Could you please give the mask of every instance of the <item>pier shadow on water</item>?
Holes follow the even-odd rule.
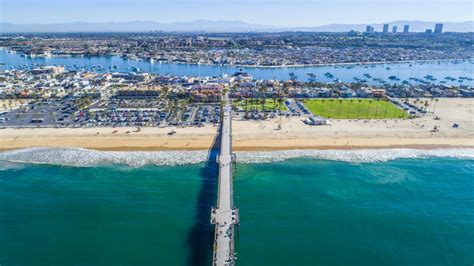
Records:
[[[194,266],[207,265],[211,265],[212,261],[214,234],[214,226],[210,222],[211,207],[217,205],[218,169],[219,169],[217,159],[220,150],[221,142],[221,129],[222,125],[220,125],[211,147],[209,150],[207,160],[200,172],[201,185],[196,208],[195,221],[193,226],[188,234],[187,240],[187,244],[190,250],[187,261],[187,265]]]

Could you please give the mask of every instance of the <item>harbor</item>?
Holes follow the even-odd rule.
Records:
[[[472,75],[472,69],[474,62],[470,60],[438,60],[414,62],[394,63],[365,64],[291,67],[262,68],[215,65],[204,65],[180,63],[157,63],[144,60],[131,60],[116,56],[75,56],[63,57],[59,56],[30,58],[24,57],[17,53],[11,53],[4,49],[0,49],[0,62],[5,63],[0,69],[29,69],[46,65],[64,65],[68,70],[83,71],[91,71],[100,73],[113,72],[136,72],[153,73],[163,75],[205,77],[213,77],[232,74],[241,71],[245,72],[257,79],[270,79],[287,80],[292,78],[291,74],[298,80],[303,82],[314,81],[334,83],[340,82],[354,82],[363,81],[370,85],[398,84],[403,85],[436,84],[441,85],[474,86],[474,81]]]

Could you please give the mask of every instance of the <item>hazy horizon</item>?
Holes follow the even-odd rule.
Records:
[[[247,21],[241,20],[234,20],[214,19],[196,18],[198,19],[188,20],[172,21],[166,22],[154,20],[133,20],[111,21],[91,21],[79,20],[75,21],[55,22],[41,22],[19,23],[7,21],[0,21],[0,23],[16,24],[20,25],[33,24],[43,25],[58,24],[83,23],[99,24],[100,23],[123,23],[144,22],[148,22],[164,24],[181,23],[190,23],[202,21],[218,22],[222,21],[229,22],[233,22],[246,23],[255,25],[270,26],[285,28],[286,27],[314,27],[325,26],[334,24],[361,25],[374,25],[386,23],[403,22],[405,21],[410,22],[422,22],[445,23],[455,23],[474,22],[474,19],[468,20],[450,21],[432,20],[434,21],[420,20],[416,20],[400,19],[388,21],[372,21],[356,23],[336,23],[325,23],[314,25],[310,25],[280,26],[272,24],[255,23],[251,23]]]
[[[413,21],[458,22],[472,21],[473,5],[470,0],[388,0],[381,3],[375,0],[334,0],[330,2],[319,0],[231,0],[223,2],[218,0],[176,0],[172,1],[162,0],[68,0],[45,0],[41,1],[29,0],[0,0],[1,12],[0,22],[18,24],[48,24],[78,22],[101,23],[141,21],[151,21],[160,23],[191,22],[198,20],[211,20],[240,21],[252,24],[259,24],[280,27],[303,27],[320,26],[330,24],[374,24],[387,22],[408,20]]]

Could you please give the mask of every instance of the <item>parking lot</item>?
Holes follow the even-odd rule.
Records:
[[[74,122],[73,114],[78,111],[78,109],[71,98],[68,99],[52,99],[36,101],[32,102],[25,106],[19,108],[7,113],[0,114],[0,125],[7,127],[65,127],[72,126]]]
[[[187,107],[182,117],[182,121],[183,125],[191,126],[202,126],[207,123],[216,124],[220,122],[220,106],[216,104],[203,105],[199,104],[200,105],[195,105]]]
[[[132,99],[127,100],[114,98],[103,100],[97,100],[81,109],[76,105],[74,98],[62,98],[64,99],[45,100],[32,102],[25,106],[14,110],[10,112],[0,113],[0,126],[7,127],[46,127],[50,128],[69,127],[134,127],[157,126],[202,126],[206,124],[216,124],[220,122],[220,108],[219,104],[191,104],[186,107],[178,106],[170,106],[168,102],[162,100]]]

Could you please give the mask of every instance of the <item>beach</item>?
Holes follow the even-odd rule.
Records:
[[[442,99],[436,104],[435,113],[419,118],[400,120],[331,120],[332,126],[306,126],[302,121],[305,117],[284,117],[263,121],[243,121],[234,118],[232,127],[233,133],[233,149],[237,151],[261,151],[303,149],[355,149],[390,148],[415,148],[420,149],[470,147],[474,147],[474,99]],[[69,147],[116,151],[153,151],[176,150],[206,150],[210,148],[216,136],[218,127],[209,125],[202,127],[194,127],[178,128],[174,127],[158,128],[143,128],[138,132],[136,128],[12,128],[0,129],[0,135],[1,139],[0,148],[6,150],[18,149],[30,147]],[[176,135],[167,135],[171,130],[176,130]],[[432,132],[435,126],[439,128],[439,132]],[[453,124],[459,124],[459,128],[452,128]],[[434,116],[439,116],[440,120],[435,120]]]

